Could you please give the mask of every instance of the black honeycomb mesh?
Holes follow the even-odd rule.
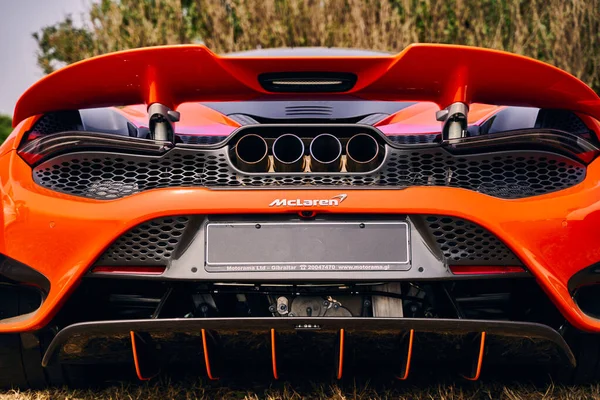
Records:
[[[226,170],[227,161],[223,153],[202,151],[171,151],[162,157],[130,156],[108,154],[91,154],[71,155],[52,160],[37,167],[34,172],[34,179],[42,185],[56,191],[97,199],[113,199],[150,189],[166,187],[182,187],[205,186],[209,183],[216,186],[238,185],[235,176]]]
[[[485,228],[466,220],[454,217],[429,215],[424,217],[425,225],[429,234],[435,242],[447,262],[452,265],[502,265],[517,266],[522,264],[509,248],[499,239]]]
[[[451,265],[503,265],[518,266],[523,265],[512,252],[500,239],[484,228],[472,222],[456,217],[433,215],[412,215],[410,219],[422,221],[419,228],[421,235],[429,236],[445,259]],[[191,216],[175,216],[155,219],[141,224],[121,235],[101,256],[95,265],[99,266],[106,265],[132,266],[149,265],[167,265],[170,260],[182,242],[182,238],[187,228],[191,229]]]
[[[176,136],[180,139],[182,143],[187,144],[192,144],[205,145],[214,144],[222,142],[227,139],[228,136],[224,136],[220,135],[219,136],[207,135],[185,135],[179,134]]]
[[[423,134],[419,135],[388,135],[387,137],[391,142],[399,144],[414,144],[429,143],[433,143],[441,140],[441,134]]]
[[[112,199],[155,188],[170,187],[192,187],[199,186],[215,188],[222,187],[315,187],[332,186],[382,188],[393,188],[415,186],[447,186],[467,189],[502,198],[514,199],[554,192],[580,183],[585,177],[586,170],[584,165],[560,155],[536,151],[507,151],[490,154],[455,156],[439,148],[428,148],[409,150],[388,148],[389,154],[381,168],[375,172],[363,174],[343,173],[298,173],[294,174],[270,173],[252,174],[242,173],[232,168],[225,148],[217,150],[174,148],[160,157],[106,153],[73,153],[60,156],[42,163],[34,169],[34,181],[49,189],[73,195],[99,199]]]
[[[95,265],[117,265],[121,266],[134,265],[165,265],[171,258],[174,252],[178,247],[189,222],[189,218],[185,216],[178,216],[155,219],[141,224],[130,230],[118,238],[101,256]]]
[[[63,111],[46,114],[37,121],[32,128],[31,132],[44,135],[69,131],[76,131],[81,124],[79,112],[75,111]]]

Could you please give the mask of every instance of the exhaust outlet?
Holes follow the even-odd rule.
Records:
[[[235,152],[236,162],[239,168],[247,172],[265,172],[269,170],[268,146],[266,141],[261,137],[255,134],[248,134],[239,139],[235,147]]]
[[[367,134],[361,133],[353,136],[349,139],[346,145],[346,167],[349,172],[364,172],[372,170],[376,168],[379,162],[380,154],[380,146],[376,139]]]
[[[334,136],[326,132],[315,137],[312,141],[309,148],[311,160],[311,171],[316,172],[337,172],[341,171],[342,163],[342,146],[340,141]]]
[[[273,145],[273,158],[275,171],[280,172],[300,172],[304,170],[304,153],[305,149],[304,144],[298,136],[291,134],[284,134],[276,139]]]

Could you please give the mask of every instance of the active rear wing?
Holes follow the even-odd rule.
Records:
[[[553,66],[525,57],[504,52],[479,48],[449,45],[413,44],[397,55],[346,57],[256,57],[218,56],[202,45],[165,46],[124,51],[96,57],[70,65],[43,78],[25,92],[16,105],[13,121],[15,126],[25,118],[53,111],[134,104],[149,105],[150,126],[166,122],[168,127],[178,120],[177,105],[186,102],[213,101],[238,101],[284,93],[310,92],[312,96],[350,95],[371,100],[428,101],[437,103],[441,110],[438,114],[439,121],[459,121],[464,129],[469,104],[478,103],[563,109],[587,114],[600,120],[600,99],[594,91],[575,77]]]

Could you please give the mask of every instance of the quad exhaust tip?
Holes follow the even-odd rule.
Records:
[[[300,137],[288,133],[277,138],[273,144],[272,153],[273,151],[273,158],[274,170],[278,172],[300,172],[304,170],[305,165],[305,161],[304,157],[305,147]]]
[[[315,137],[312,141],[309,149],[311,161],[311,171],[316,172],[337,172],[341,171],[342,165],[342,145],[338,138],[328,133],[324,133]]]
[[[364,133],[360,133],[353,136],[349,139],[346,145],[346,167],[349,172],[363,172],[370,171],[376,168],[380,161],[380,145],[374,137]]]
[[[348,172],[365,172],[375,170],[381,161],[382,154],[380,143],[373,137],[365,133],[360,133],[351,137],[346,144],[346,168]],[[310,168],[311,172],[342,172],[343,160],[343,146],[339,139],[330,133],[323,133],[313,138],[309,146]],[[266,140],[257,134],[247,134],[239,139],[234,148],[234,155],[237,167],[246,172],[268,172],[271,166],[269,155],[269,146]],[[272,144],[273,171],[287,173],[305,171],[305,145],[300,137],[289,132],[280,136]]]
[[[247,134],[239,139],[235,147],[235,156],[238,167],[244,171],[249,172],[265,172],[269,170],[268,146],[266,141],[258,135],[254,134]]]

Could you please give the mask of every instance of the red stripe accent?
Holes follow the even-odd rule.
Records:
[[[410,369],[412,354],[413,343],[414,335],[414,330],[412,329],[411,328],[409,336],[408,349],[404,375],[401,377],[396,378],[400,380],[405,380],[408,378]]]
[[[165,266],[103,266],[99,266],[92,269],[92,273],[118,274],[133,275],[159,275],[163,274],[166,268]]]
[[[475,375],[472,377],[466,377],[464,378],[470,381],[477,381],[480,377],[483,359],[485,347],[486,332],[482,332],[480,341],[479,354],[477,360],[477,364],[475,372]]]
[[[209,380],[217,380],[220,378],[212,376],[212,373],[209,356],[208,350],[208,346],[207,342],[206,333],[205,329],[201,329],[202,342],[203,348],[204,357],[206,370]]]
[[[342,377],[343,371],[344,349],[344,333],[345,333],[344,329],[340,329],[339,358],[338,363],[337,378],[339,381]]]
[[[137,350],[136,342],[135,333],[134,331],[130,331],[130,336],[134,361],[134,364],[137,376],[140,381],[147,381],[151,379],[151,377],[145,377],[142,375],[138,357]]]
[[[272,360],[272,367],[274,379],[278,380],[279,378],[277,368],[276,347],[276,334],[275,329],[271,329],[271,340]]]
[[[518,273],[522,273],[526,272],[524,268],[519,266],[478,266],[463,265],[459,266],[449,266],[452,273],[456,275],[484,275],[495,274]]]

